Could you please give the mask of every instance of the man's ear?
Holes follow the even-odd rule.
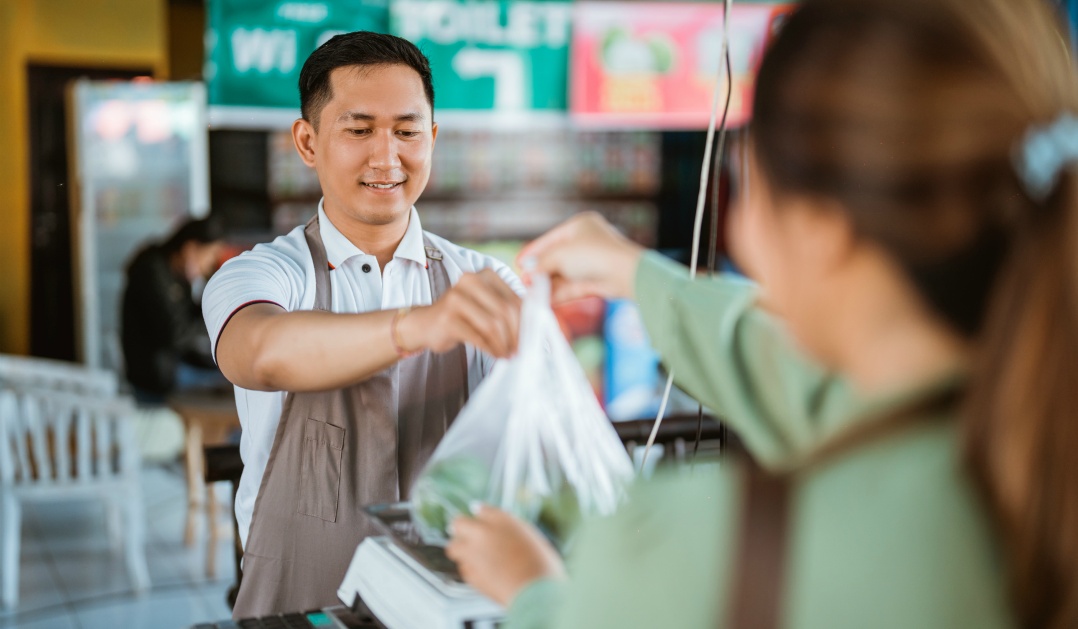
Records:
[[[432,123],[432,148],[436,141],[437,137],[439,128],[437,123]]]
[[[314,167],[316,154],[314,146],[316,136],[316,132],[311,123],[303,118],[295,120],[292,126],[292,135],[295,147],[304,163],[309,167]]]

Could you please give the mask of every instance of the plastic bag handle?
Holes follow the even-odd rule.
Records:
[[[527,292],[526,300],[533,300],[537,308],[540,306],[545,309],[551,307],[551,284],[549,276],[543,273],[530,273],[531,284]]]

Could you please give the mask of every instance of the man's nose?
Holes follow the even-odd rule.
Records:
[[[373,139],[373,144],[369,164],[372,169],[383,171],[389,171],[399,168],[401,165],[398,152],[397,140],[392,131],[377,133]]]

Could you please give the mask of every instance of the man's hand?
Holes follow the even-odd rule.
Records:
[[[534,581],[543,578],[565,578],[564,562],[551,544],[536,528],[501,510],[482,505],[474,518],[459,517],[452,522],[452,539],[446,548],[446,555],[457,563],[462,577],[470,585],[504,607],[508,607],[517,594]]]
[[[519,296],[492,270],[486,269],[476,274],[467,274],[435,303],[428,307],[416,308],[398,321],[397,330],[403,351],[413,351],[427,349],[439,353],[447,351],[461,343],[468,343],[497,358],[504,358],[516,353],[519,333],[521,302]]]

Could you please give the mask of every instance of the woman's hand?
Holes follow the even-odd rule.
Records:
[[[635,273],[643,248],[627,239],[597,213],[587,212],[572,218],[526,246],[519,255],[520,266],[527,272],[532,270],[545,273],[551,277],[553,303],[559,303],[593,295],[609,298],[633,298]],[[528,258],[534,259],[536,266],[532,269],[527,269]]]
[[[481,506],[474,518],[458,517],[451,523],[452,538],[446,549],[447,556],[457,563],[462,577],[471,586],[504,607],[508,607],[517,594],[534,581],[543,578],[564,578],[565,572],[561,557],[550,543],[536,528],[505,512],[491,507]]]

